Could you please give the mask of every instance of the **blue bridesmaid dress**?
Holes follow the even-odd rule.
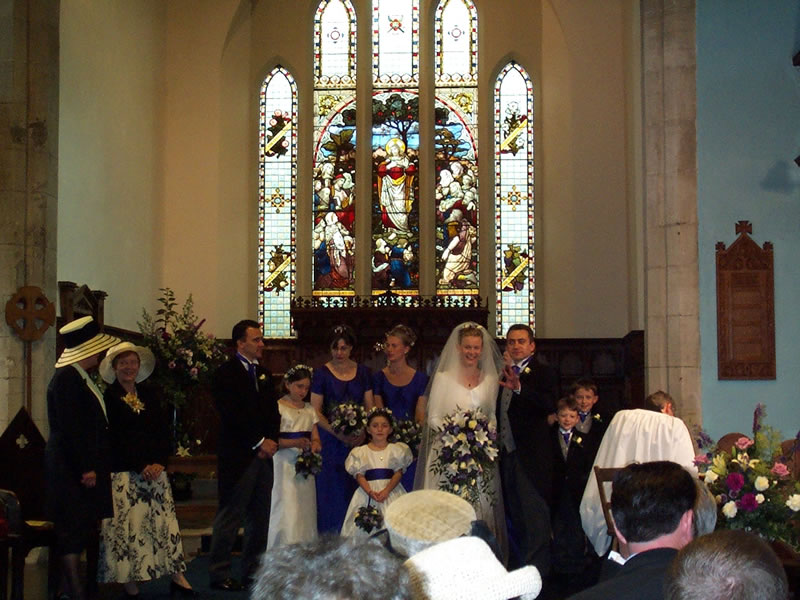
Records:
[[[344,467],[344,463],[351,449],[323,428],[318,427],[322,446],[322,470],[316,477],[317,503],[317,521],[319,533],[333,532],[338,534],[341,529],[349,503],[358,485],[353,477],[348,474]],[[321,395],[323,399],[322,413],[328,418],[334,406],[345,403],[352,403],[362,405],[365,392],[372,389],[371,374],[366,366],[359,364],[354,378],[348,381],[343,381],[335,377],[326,365],[314,371],[310,392]]]
[[[424,395],[428,381],[428,376],[418,369],[409,383],[404,386],[396,386],[390,383],[383,372],[379,371],[373,375],[373,394],[382,398],[384,406],[392,411],[394,418],[400,420],[414,420],[417,401],[420,396]],[[409,492],[413,489],[414,479],[417,462],[416,458],[405,472],[401,480],[404,488]]]

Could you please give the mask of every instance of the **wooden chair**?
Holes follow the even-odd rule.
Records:
[[[800,441],[793,438],[783,441],[781,444],[781,453],[786,465],[790,472],[792,477],[797,480],[800,479]]]
[[[751,437],[742,433],[736,432],[732,432],[724,435],[718,440],[717,445],[718,450],[726,452],[730,454],[732,448],[738,440],[742,437]]]
[[[52,522],[45,520],[43,503],[44,495],[44,453],[45,441],[25,409],[21,408],[0,438],[0,455],[3,459],[0,463],[0,505],[8,525],[8,533],[0,538],[0,600],[6,600],[7,590],[8,555],[11,551],[12,574],[11,600],[22,600],[24,596],[24,559],[33,548],[45,546],[51,548],[48,563],[48,580],[50,595],[55,590],[56,565],[54,545],[55,537]]]
[[[612,467],[606,468],[595,466],[594,472],[597,483],[599,496],[606,523],[608,535],[612,537],[612,550],[618,550],[618,542],[615,534],[613,520],[611,513],[610,495],[606,494],[605,484],[612,484],[615,474],[622,469],[618,467]]]

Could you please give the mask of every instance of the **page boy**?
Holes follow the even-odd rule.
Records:
[[[595,407],[599,399],[597,392],[597,386],[591,379],[579,379],[571,386],[571,394],[575,399],[578,411],[579,420],[574,427],[583,434],[586,441],[586,446],[590,454],[590,463],[593,463],[608,423],[605,417],[598,412]]]
[[[579,507],[591,469],[594,455],[588,442],[591,435],[580,432],[576,427],[580,420],[577,403],[573,395],[559,399],[557,403],[556,421],[551,430],[552,449],[554,464],[554,476],[553,487],[556,506],[553,512],[552,525],[553,536],[552,549],[553,572],[569,587],[564,592],[573,593],[590,584],[589,574],[594,572],[597,557],[587,540],[582,529]]]

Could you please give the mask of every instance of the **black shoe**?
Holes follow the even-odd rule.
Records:
[[[229,577],[223,580],[211,582],[210,587],[214,589],[226,591],[236,592],[244,590],[244,588],[240,582],[235,579]]]
[[[193,589],[185,587],[179,584],[174,581],[170,581],[170,597],[174,599],[177,597],[182,598],[200,598],[200,593]]]

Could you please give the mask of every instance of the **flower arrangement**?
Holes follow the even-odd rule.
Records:
[[[301,476],[306,479],[310,476],[314,476],[320,473],[322,468],[322,456],[319,452],[314,452],[309,449],[303,449],[300,454],[299,454],[295,463],[295,472],[297,476]]]
[[[754,532],[770,541],[781,541],[800,553],[800,483],[793,480],[780,452],[780,433],[761,422],[765,414],[764,405],[758,404],[754,414],[753,438],[742,436],[729,448],[720,448],[702,431],[697,436],[698,446],[706,452],[695,457],[695,463],[718,503],[718,516],[717,527],[727,529],[742,529]]]
[[[342,403],[332,408],[329,417],[329,422],[332,428],[337,434],[347,436],[356,436],[362,433],[366,425],[366,414],[362,405],[351,403]]]
[[[440,489],[453,493],[473,503],[477,502],[481,493],[495,501],[491,484],[493,471],[492,467],[498,456],[496,427],[490,423],[486,415],[479,409],[463,411],[459,409],[444,418],[444,422],[436,431],[437,456],[430,466],[432,473],[443,476],[439,485]]]
[[[383,524],[383,515],[377,507],[371,505],[371,498],[369,503],[365,506],[360,507],[356,512],[354,521],[357,527],[369,534],[374,530],[380,529]]]
[[[413,420],[406,420],[398,419],[396,421],[390,441],[395,442],[402,442],[409,446],[415,459],[418,455],[419,447],[421,440],[421,427]]]
[[[160,306],[153,315],[143,309],[142,318],[137,324],[143,337],[142,344],[153,352],[156,360],[156,368],[150,379],[162,392],[165,404],[174,411],[174,440],[177,446],[182,446],[189,453],[191,445],[188,433],[192,428],[181,419],[180,411],[186,404],[188,398],[198,390],[208,388],[212,373],[227,359],[223,344],[212,335],[199,331],[204,322],[195,315],[192,296],[189,295],[183,306],[179,307],[173,289],[161,288],[161,295],[157,301]]]

